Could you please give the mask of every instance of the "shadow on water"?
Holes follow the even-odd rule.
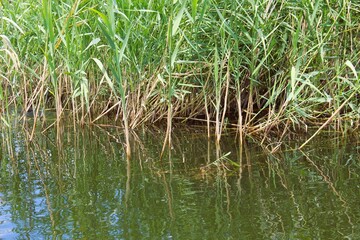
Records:
[[[302,143],[294,141],[284,142],[278,152],[271,153],[255,142],[248,142],[240,147],[234,140],[234,136],[225,137],[218,147],[195,129],[183,129],[173,133],[173,147],[159,160],[165,132],[158,129],[143,129],[132,135],[133,151],[131,160],[127,160],[124,151],[122,130],[96,127],[86,127],[75,132],[72,126],[58,126],[57,131],[49,130],[44,133],[37,131],[34,136],[34,141],[26,142],[27,129],[3,129],[0,136],[2,140],[0,171],[0,238],[37,238],[142,239],[308,239],[360,238],[360,211],[358,207],[360,191],[359,137],[345,138],[328,135],[319,137],[302,152],[295,149]]]

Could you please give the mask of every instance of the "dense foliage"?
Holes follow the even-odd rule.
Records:
[[[359,103],[360,3],[348,0],[284,1],[262,0],[166,0],[152,1],[111,0],[105,1],[81,0],[69,1],[42,0],[42,5],[35,1],[2,0],[0,4],[0,37],[2,41],[0,48],[0,107],[4,113],[11,106],[24,109],[55,108],[60,119],[65,109],[70,110],[75,120],[95,122],[103,116],[113,114],[115,119],[121,119],[126,129],[133,128],[143,123],[152,123],[166,118],[171,130],[171,122],[175,120],[204,120],[215,127],[215,132],[219,139],[226,123],[237,127],[242,134],[260,130],[267,131],[277,126],[281,129],[305,127],[310,123],[323,122],[331,118],[337,124],[345,118],[352,124],[358,121],[360,108]]]

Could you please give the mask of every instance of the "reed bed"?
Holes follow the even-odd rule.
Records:
[[[340,130],[348,126],[352,129],[357,128],[359,121],[360,17],[360,4],[355,1],[344,0],[290,1],[258,0],[186,0],[136,1],[126,0],[120,1],[66,0],[62,1],[42,0],[41,4],[35,1],[2,0],[0,4],[0,39],[0,95],[1,123],[9,123],[6,114],[12,109],[39,113],[40,109],[54,108],[59,122],[67,110],[75,123],[96,123],[105,116],[111,116],[114,124],[123,124],[128,145],[128,132],[140,125],[161,122],[167,123],[167,141],[171,144],[171,130],[174,121],[207,123],[209,136],[214,134],[218,143],[225,127],[237,128],[240,137],[248,134],[267,133],[273,130],[279,130],[281,134],[293,129],[307,129],[307,126],[332,123],[335,129]]]

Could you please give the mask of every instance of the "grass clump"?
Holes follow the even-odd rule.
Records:
[[[167,119],[169,144],[173,120],[191,120],[206,121],[209,129],[212,125],[218,142],[226,124],[238,128],[240,136],[257,132],[267,132],[273,129],[292,129],[305,128],[310,124],[325,123],[332,119],[336,128],[341,128],[344,119],[350,121],[355,129],[359,120],[359,80],[360,4],[350,1],[323,1],[221,0],[105,1],[101,2],[89,0],[61,1],[43,0],[41,4],[30,1],[13,1],[3,0],[1,4],[0,67],[1,71],[0,106],[3,113],[12,105],[25,111],[32,106],[36,109],[55,107],[59,120],[66,109],[71,111],[74,121],[94,123],[106,115],[114,116],[115,121],[120,118],[126,132],[142,124],[149,124]]]

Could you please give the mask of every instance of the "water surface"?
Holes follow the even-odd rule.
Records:
[[[86,127],[75,132],[72,126],[62,126],[59,130],[37,131],[32,142],[24,140],[32,133],[20,129],[4,130],[0,136],[2,141],[0,171],[0,239],[41,239],[48,238],[71,239],[282,239],[360,239],[360,185],[359,142],[356,136],[344,138],[330,134],[316,139],[302,151],[293,150],[303,142],[291,141],[283,142],[278,152],[269,153],[277,143],[270,141],[261,145],[251,141],[241,146],[234,140],[234,136],[224,137],[221,146],[217,148],[213,142],[207,140],[203,129],[179,130],[174,132],[172,150],[166,150],[160,160],[164,131],[157,129],[143,129],[132,135],[133,151],[131,160],[127,160],[123,150],[123,137],[121,131],[113,128]]]

